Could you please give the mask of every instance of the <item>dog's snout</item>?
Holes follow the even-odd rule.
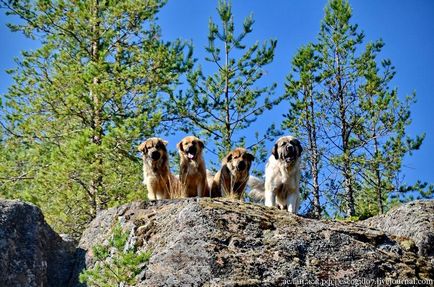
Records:
[[[245,169],[246,167],[246,163],[243,161],[242,161],[238,163],[237,168],[240,172],[241,171]]]
[[[151,153],[151,158],[154,160],[158,160],[160,157],[160,152],[156,150]]]
[[[196,147],[194,146],[189,146],[186,150],[187,153],[192,153],[193,155],[196,151]]]

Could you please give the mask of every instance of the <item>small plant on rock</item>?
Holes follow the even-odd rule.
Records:
[[[112,237],[110,239],[107,246],[98,244],[93,247],[92,250],[96,261],[93,267],[86,269],[81,273],[79,278],[81,283],[85,283],[89,286],[106,287],[111,287],[116,286],[120,287],[125,286],[134,286],[139,282],[137,277],[142,270],[144,265],[148,262],[151,255],[150,251],[136,253],[136,247],[128,244],[129,233],[123,231],[119,223],[113,229]]]

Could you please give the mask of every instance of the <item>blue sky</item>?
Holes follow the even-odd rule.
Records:
[[[409,135],[416,135],[426,131],[426,139],[420,150],[405,159],[405,167],[403,171],[407,182],[411,183],[418,179],[434,183],[434,172],[431,166],[434,160],[434,0],[354,0],[349,2],[353,9],[353,23],[357,23],[366,36],[366,41],[382,38],[386,44],[381,57],[390,58],[398,71],[392,86],[397,87],[402,97],[416,90],[418,102],[413,106],[412,113],[413,122],[409,129]],[[290,61],[298,48],[310,41],[314,41],[318,33],[326,2],[325,0],[277,0],[273,1],[255,0],[233,0],[233,8],[236,24],[240,25],[245,16],[252,12],[255,20],[253,32],[248,40],[252,42],[258,40],[277,39],[278,43],[274,62],[267,67],[266,81],[278,83],[277,93],[283,93],[283,81],[291,68]],[[193,41],[195,48],[195,57],[203,61],[204,49],[207,43],[208,21],[211,16],[217,22],[216,1],[206,0],[170,0],[159,15],[159,22],[161,26],[164,40],[171,40],[181,38]],[[5,69],[14,67],[13,58],[19,56],[20,50],[37,48],[39,43],[24,38],[21,34],[10,32],[4,24],[10,20],[1,12],[0,17],[0,35],[1,39],[0,54],[0,94],[3,94],[11,83],[10,77],[5,73]],[[284,102],[274,113],[266,113],[257,124],[256,130],[272,122],[279,125],[286,107]],[[168,147],[175,150],[176,140],[172,139]]]

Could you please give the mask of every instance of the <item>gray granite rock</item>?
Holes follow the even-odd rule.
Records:
[[[50,228],[45,222],[42,213],[36,206],[18,201],[8,200],[0,200],[0,286],[15,287],[21,287],[46,286],[51,287],[67,286],[70,279],[71,272],[74,262],[75,244],[71,241],[65,241]]]
[[[77,263],[74,273],[76,278],[82,268],[92,266],[94,262],[91,249],[94,245],[104,243],[110,235],[112,227],[120,222],[124,230],[131,232],[129,242],[137,247],[137,252],[152,250],[152,255],[147,265],[143,266],[138,286],[273,286],[298,284],[323,283],[329,286],[355,286],[357,279],[360,286],[376,286],[384,280],[391,282],[405,282],[398,280],[417,279],[434,279],[434,269],[431,258],[425,256],[418,250],[432,248],[423,245],[432,239],[422,239],[426,235],[432,234],[432,224],[419,226],[427,232],[414,237],[408,236],[398,236],[380,229],[389,230],[387,226],[381,227],[369,222],[353,223],[311,220],[271,208],[253,204],[245,204],[223,199],[187,199],[178,200],[141,203],[137,202],[103,211],[97,217],[84,232],[78,247]],[[423,208],[422,213],[414,214],[410,212],[402,216],[424,217],[427,211],[431,217],[430,208]],[[73,280],[70,286],[82,286]],[[406,218],[410,223],[417,218]],[[415,207],[425,203],[414,203]]]
[[[381,230],[389,234],[410,239],[413,240],[417,248],[419,254],[424,256],[433,257],[434,255],[434,200],[430,200],[426,201],[414,201],[400,206],[391,210],[383,215],[372,217],[362,222],[364,225]]]

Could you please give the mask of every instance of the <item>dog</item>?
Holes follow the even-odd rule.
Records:
[[[272,149],[272,154],[269,158],[265,170],[265,184],[257,178],[253,177],[249,180],[248,184],[251,189],[250,196],[255,200],[265,199],[265,205],[270,207],[275,206],[281,209],[287,210],[292,213],[296,214],[300,204],[300,194],[299,190],[300,174],[300,157],[303,150],[299,140],[292,136],[284,136],[277,140]]]
[[[148,139],[138,146],[138,150],[142,152],[143,164],[143,175],[144,179],[143,182],[146,186],[148,191],[148,198],[151,200],[155,200],[176,198],[180,188],[179,180],[170,172],[169,165],[169,159],[166,147],[168,142],[160,138],[153,137]]]
[[[222,167],[216,174],[212,183],[211,190],[211,197],[220,197],[225,196],[239,200],[243,200],[243,196],[249,177],[250,168],[254,159],[253,155],[243,148],[235,148],[224,157],[222,161]]]
[[[187,136],[180,141],[177,145],[180,157],[180,162],[179,179],[182,187],[181,196],[184,197],[209,197],[209,188],[207,182],[207,178],[206,167],[203,155],[204,144],[201,140],[194,136]]]

